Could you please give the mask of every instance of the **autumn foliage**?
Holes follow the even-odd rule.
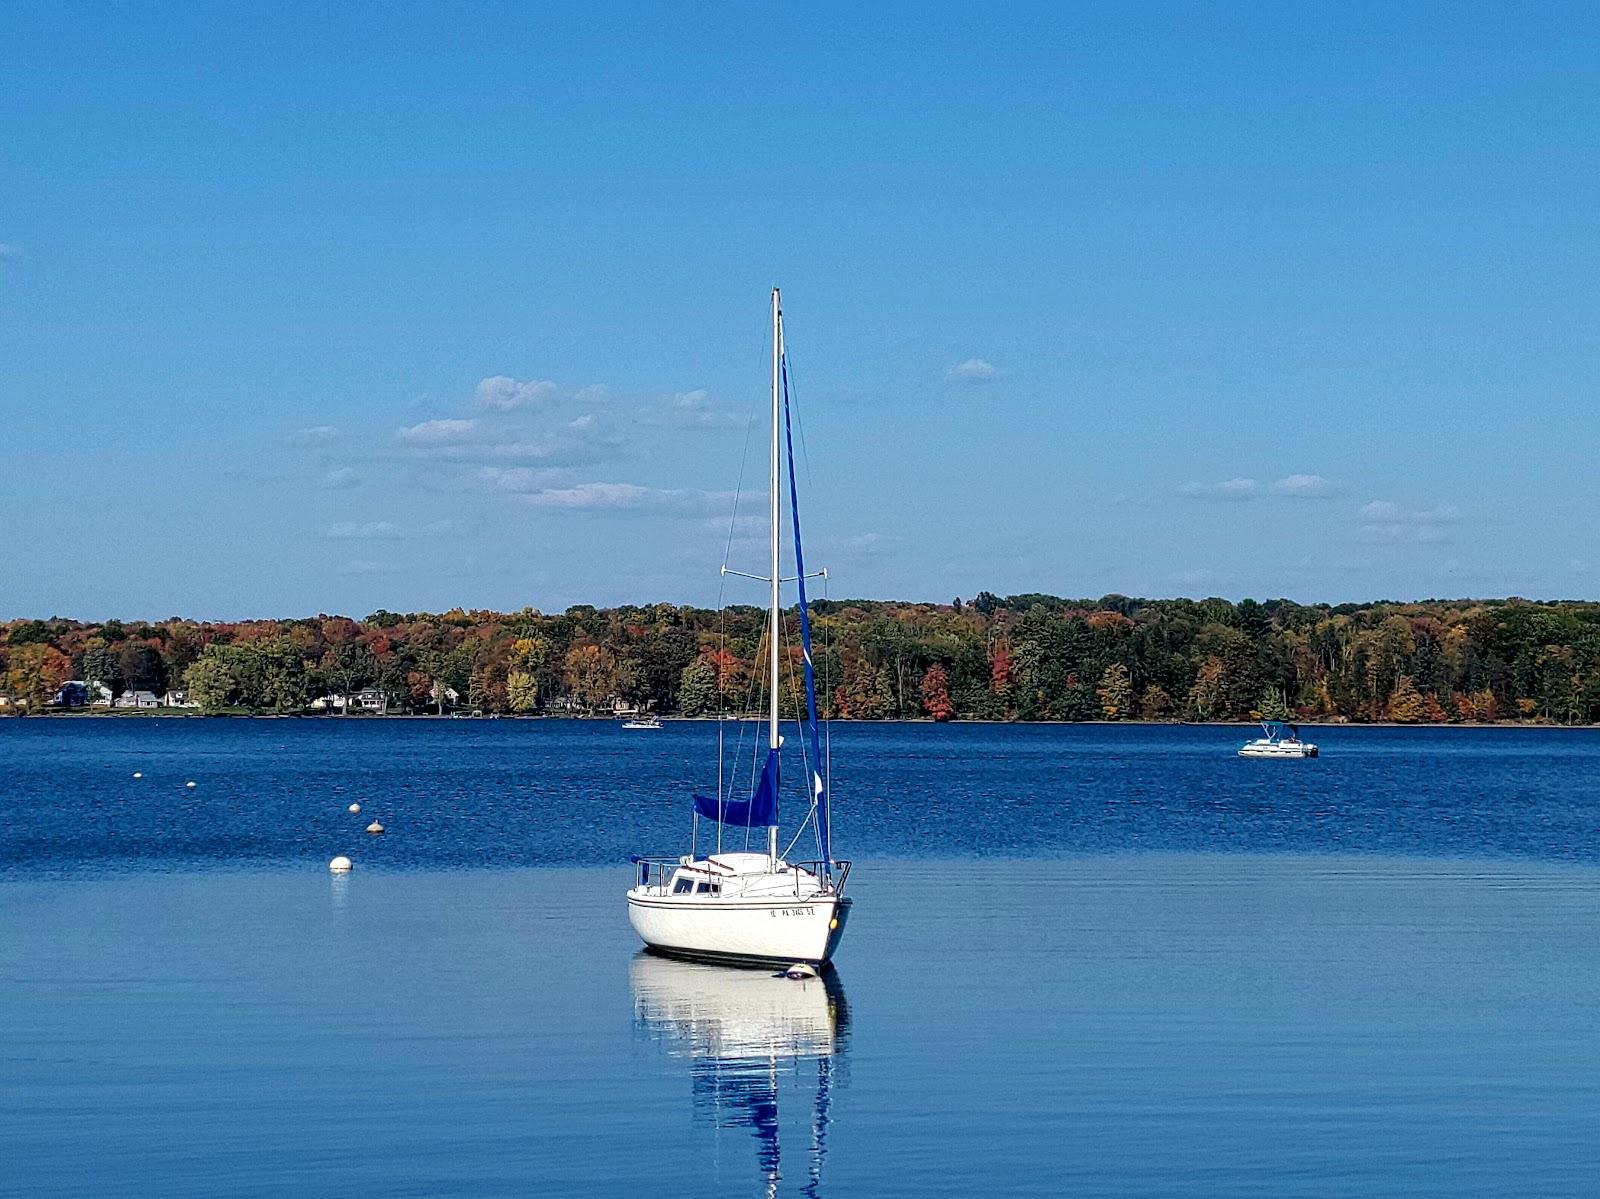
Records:
[[[1079,602],[1038,594],[1003,597],[987,594],[951,605],[825,600],[812,605],[817,692],[825,716],[861,719],[1117,720],[1144,719],[1245,720],[1268,707],[1307,720],[1592,722],[1600,718],[1600,604],[1512,600],[1322,606],[1273,601],[1103,599]],[[700,715],[758,712],[765,707],[766,613],[753,606],[722,610],[660,604],[607,609],[579,605],[557,614],[454,609],[442,614],[376,612],[360,620],[342,615],[243,622],[18,620],[0,626],[0,693],[9,711],[43,711],[69,677],[116,691],[186,688],[210,711],[298,712],[326,694],[377,693],[388,712],[436,712],[451,708],[520,714],[602,712],[621,707]],[[804,702],[796,614],[790,610],[783,629],[779,699],[786,716]]]

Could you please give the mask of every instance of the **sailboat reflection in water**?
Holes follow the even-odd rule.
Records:
[[[834,1088],[841,1083],[849,1023],[843,988],[832,968],[802,981],[754,970],[732,969],[664,958],[645,951],[632,959],[631,976],[637,1026],[675,1055],[689,1057],[695,1118],[709,1121],[716,1130],[748,1128],[755,1138],[757,1162],[769,1197],[779,1194],[781,1148],[798,1140],[806,1146],[807,1170],[799,1195],[819,1194]]]

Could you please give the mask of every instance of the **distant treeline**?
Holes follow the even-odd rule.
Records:
[[[1307,606],[1286,601],[1142,600],[1113,595],[1089,602],[1036,594],[1001,597],[987,594],[945,605],[868,601],[824,601],[813,604],[820,702],[829,716],[861,719],[1118,720],[1297,718],[1414,722],[1523,720],[1576,724],[1600,719],[1600,603],[1505,600]],[[658,604],[607,609],[579,605],[559,614],[451,610],[442,614],[377,612],[360,621],[340,616],[240,623],[25,620],[2,626],[0,690],[17,706],[44,711],[69,678],[101,685],[112,693],[183,689],[204,711],[298,712],[329,694],[381,696],[388,711],[593,712],[624,706],[691,715],[759,711],[764,704],[765,612],[745,605],[718,610]],[[795,611],[789,611],[782,639],[784,706],[793,712],[803,697]]]

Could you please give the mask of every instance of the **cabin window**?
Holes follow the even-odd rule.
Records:
[[[701,881],[696,888],[697,893],[706,894],[720,894],[720,884]]]
[[[694,884],[693,880],[686,878],[679,878],[675,883],[673,889],[673,894],[690,894],[694,889]]]

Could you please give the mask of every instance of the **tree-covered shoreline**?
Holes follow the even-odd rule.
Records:
[[[1600,721],[1600,604],[1583,601],[1462,600],[1330,605],[1224,600],[1065,599],[1039,594],[1000,597],[985,592],[970,602],[819,601],[812,605],[820,703],[833,718],[1031,721],[1144,720],[1232,721],[1274,716],[1310,721],[1579,724]],[[102,685],[115,695],[182,689],[207,712],[300,713],[325,696],[375,695],[392,714],[460,709],[505,714],[597,713],[619,705],[681,715],[754,712],[763,707],[766,613],[755,607],[704,608],[657,604],[600,609],[580,604],[561,613],[464,611],[233,622],[18,620],[0,626],[0,691],[17,711],[44,712],[69,678]],[[802,696],[795,611],[789,610],[782,635],[782,704],[793,712]]]

